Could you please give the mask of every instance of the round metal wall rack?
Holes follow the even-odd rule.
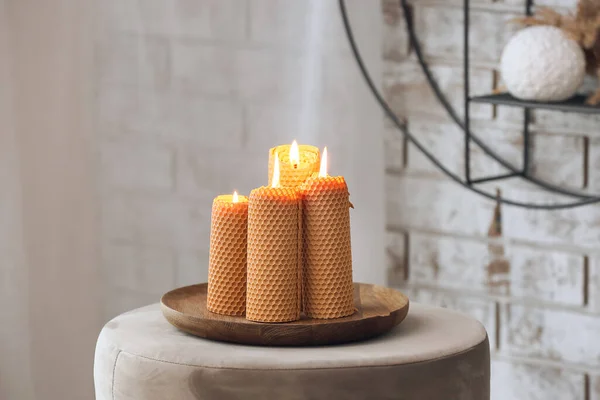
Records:
[[[564,188],[530,175],[530,115],[532,109],[542,109],[590,114],[600,114],[600,107],[586,105],[584,96],[579,95],[563,102],[549,103],[518,100],[507,93],[472,97],[469,92],[470,74],[469,46],[470,18],[470,0],[464,0],[463,51],[465,120],[461,119],[440,89],[425,60],[415,31],[408,0],[399,0],[399,5],[403,10],[406,25],[411,47],[426,78],[437,98],[450,117],[463,130],[465,147],[465,166],[464,177],[457,175],[441,163],[408,129],[407,125],[395,114],[374,83],[367,69],[354,39],[354,35],[347,14],[345,0],[339,0],[339,4],[344,26],[354,57],[367,84],[380,106],[400,131],[431,161],[446,175],[460,185],[480,195],[504,204],[533,209],[566,209],[600,202],[600,196]],[[470,130],[470,103],[478,103],[510,106],[522,108],[524,115],[523,138],[523,168],[517,168],[509,162],[505,160]],[[509,178],[523,179],[551,193],[571,197],[570,201],[562,203],[533,203],[513,200],[484,191],[476,185]],[[470,147],[471,143],[480,147],[486,155],[498,162],[510,172],[505,174],[472,179],[470,167]],[[525,13],[531,16],[532,0],[526,0]]]

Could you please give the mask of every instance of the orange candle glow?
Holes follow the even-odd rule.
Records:
[[[249,197],[248,222],[247,304],[246,309],[246,319],[259,322],[287,322],[299,319],[301,304],[301,262],[300,219],[301,215],[299,191],[295,188],[282,187],[279,181],[281,168],[277,154],[274,156],[273,177],[270,187],[262,187],[252,190]]]
[[[233,195],[222,195],[215,198],[212,206],[208,285],[207,306],[209,311],[226,315],[243,315],[246,307],[246,285],[247,243],[248,197],[240,196],[235,191]]]
[[[320,163],[319,150],[317,147],[308,145],[300,145],[294,140],[291,145],[281,145],[270,149],[269,156],[269,185],[272,185],[275,154],[278,154],[280,163],[280,185],[283,187],[296,187],[302,184],[311,175],[319,171],[319,161]]]
[[[345,179],[341,176],[332,177],[327,174],[327,150],[325,147],[319,173],[307,179],[301,188],[303,214],[302,218],[303,228],[304,280],[303,284],[304,300],[304,312],[308,317],[326,319],[344,317],[354,313],[352,268],[351,240],[350,235],[349,194]]]

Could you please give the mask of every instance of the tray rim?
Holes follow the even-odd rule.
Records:
[[[410,306],[410,300],[404,293],[396,289],[380,285],[354,282],[355,291],[363,289],[394,291],[396,295],[400,295],[404,303],[400,307],[392,309],[386,314],[357,318],[356,313],[351,316],[333,319],[317,319],[304,317],[297,321],[279,323],[250,321],[243,316],[229,316],[214,314],[215,318],[203,318],[199,315],[185,313],[168,305],[169,297],[192,288],[200,287],[208,287],[208,282],[179,287],[167,292],[161,297],[160,304],[163,315],[171,325],[189,334],[205,339],[247,345],[270,346],[310,346],[329,345],[355,342],[365,340],[379,336],[391,330],[402,322],[407,316]],[[343,337],[337,337],[333,333],[331,338],[327,338],[322,335],[327,328],[338,330],[342,327],[364,329],[364,325],[370,325],[371,330],[360,332],[345,332]],[[235,327],[231,325],[240,324],[239,328],[249,328],[256,332],[242,340],[235,332]],[[228,335],[221,337],[206,332],[208,327],[219,327],[218,331],[228,331]],[[277,334],[284,331],[302,336],[294,340],[287,339]],[[180,321],[191,322],[197,327],[204,326],[203,331],[199,332],[202,328],[191,329]]]

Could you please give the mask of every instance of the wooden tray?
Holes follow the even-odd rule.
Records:
[[[363,340],[385,333],[402,322],[408,313],[409,299],[399,291],[381,286],[358,283],[354,283],[354,297],[356,312],[348,317],[324,320],[307,318],[303,316],[301,320],[287,323],[261,323],[249,321],[242,317],[225,316],[209,312],[206,307],[207,283],[206,283],[176,289],[165,294],[161,300],[162,311],[167,320],[176,327],[191,334],[214,340],[254,345],[277,346],[298,346],[335,344]]]

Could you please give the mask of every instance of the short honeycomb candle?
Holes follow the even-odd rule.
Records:
[[[248,224],[248,254],[246,319],[259,322],[286,322],[298,320],[300,316],[301,287],[300,268],[300,201],[297,188],[282,187],[278,186],[279,174],[278,162],[276,157],[272,187],[261,187],[253,190],[249,197]]]
[[[244,314],[246,307],[246,285],[247,243],[248,197],[235,195],[221,195],[214,199],[212,208],[208,284],[207,307],[209,311],[220,314],[240,316]]]
[[[272,184],[273,171],[274,167],[275,154],[279,154],[280,166],[280,186],[285,187],[296,187],[300,185],[311,175],[318,172],[320,160],[319,151],[318,147],[307,145],[298,145],[295,140],[291,145],[282,145],[270,149],[269,156],[269,185]]]
[[[325,147],[319,174],[309,178],[301,187],[303,214],[302,218],[303,224],[304,290],[304,313],[311,318],[327,319],[347,316],[354,313],[351,245],[349,209],[350,205],[348,188],[343,177],[328,176],[326,172],[327,158],[327,151]]]

